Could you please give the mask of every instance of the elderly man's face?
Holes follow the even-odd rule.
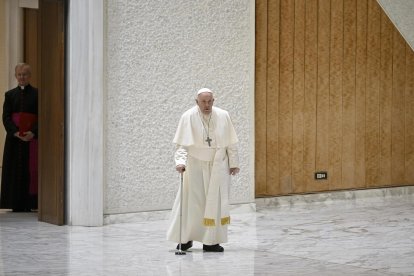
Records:
[[[29,67],[25,66],[20,66],[16,68],[15,72],[15,76],[19,86],[24,86],[28,85],[30,80],[31,74]]]
[[[208,115],[211,113],[213,104],[214,102],[213,94],[208,92],[202,92],[204,93],[200,93],[197,97],[196,102],[200,109],[203,114]]]

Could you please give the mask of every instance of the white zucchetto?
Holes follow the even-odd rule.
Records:
[[[214,94],[213,93],[209,88],[202,88],[197,92],[197,96],[202,93],[207,92]]]

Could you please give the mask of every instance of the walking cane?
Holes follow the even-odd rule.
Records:
[[[179,247],[178,251],[175,252],[175,255],[186,255],[186,253],[185,252],[181,250],[182,242],[181,238],[182,232],[182,212],[183,194],[183,172],[181,172],[180,175],[180,211],[180,225],[179,242]]]

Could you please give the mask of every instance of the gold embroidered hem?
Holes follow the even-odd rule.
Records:
[[[230,217],[225,217],[221,219],[221,225],[231,224],[230,223]]]
[[[204,218],[204,226],[215,226],[215,221],[214,219]]]
[[[204,226],[215,226],[215,219],[204,218]],[[221,218],[221,225],[225,225],[230,224],[230,217],[223,217],[225,218]]]

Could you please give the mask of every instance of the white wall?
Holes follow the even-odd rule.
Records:
[[[240,146],[241,174],[234,178],[231,193],[231,203],[250,203],[254,201],[254,182],[253,178],[254,144],[253,90],[254,84],[254,0],[212,0],[136,1],[118,0],[105,2],[105,78],[105,116],[104,211],[106,215],[158,210],[166,210],[171,209],[179,183],[173,160],[174,147],[172,141],[179,118],[183,112],[194,105],[195,92],[202,87],[208,87],[216,92],[216,105],[229,111],[239,136]]]
[[[414,0],[377,0],[391,20],[414,51],[414,1]]]

